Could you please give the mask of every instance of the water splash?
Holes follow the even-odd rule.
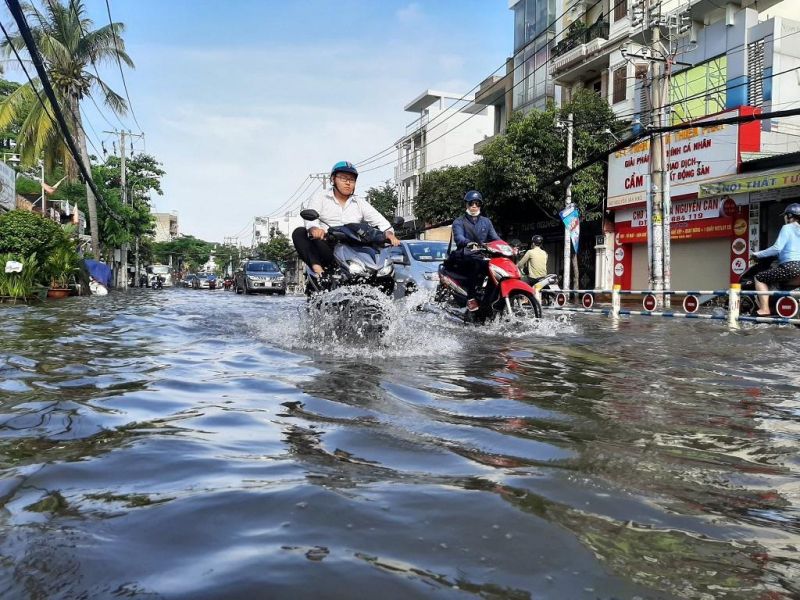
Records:
[[[456,353],[474,345],[475,337],[534,338],[552,338],[574,335],[578,328],[567,315],[547,316],[540,320],[499,320],[480,325],[467,325],[438,310],[428,310],[432,305],[432,291],[419,290],[402,299],[393,299],[373,288],[362,286],[353,286],[329,292],[299,306],[295,304],[286,313],[286,318],[262,323],[258,327],[257,336],[265,341],[290,350],[311,351],[318,354],[368,358],[384,358],[396,356],[433,356]]]

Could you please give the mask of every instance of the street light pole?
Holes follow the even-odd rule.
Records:
[[[571,243],[570,231],[565,223],[564,234],[564,241],[563,254],[564,258],[563,275],[563,284],[566,290],[572,289],[570,284],[571,270],[571,256],[572,252]],[[566,121],[567,133],[567,169],[572,169],[573,157],[573,113],[569,113]],[[571,176],[567,181],[565,196],[565,207],[570,207],[572,194]]]

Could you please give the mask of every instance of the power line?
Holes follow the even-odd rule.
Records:
[[[451,113],[442,121],[432,127],[428,126],[445,114],[458,103],[464,100],[470,92],[480,87],[480,82],[458,100],[454,101],[449,107],[431,119],[425,129],[428,134],[454,116],[460,112],[456,110]],[[538,34],[523,45],[522,49],[515,53],[514,57],[524,52],[526,48],[542,36],[549,33],[551,28],[555,26],[559,19],[563,18],[572,7],[568,7]],[[366,159],[356,162],[356,166],[365,166],[383,159],[396,149],[396,144],[392,145]],[[550,57],[547,61],[536,67],[527,76],[522,78],[518,83],[512,86],[512,91],[519,85],[525,82],[541,68],[546,66],[556,57]],[[562,42],[585,34],[585,31],[576,31],[563,36]],[[601,17],[610,15],[616,6],[624,4],[628,0],[617,0],[616,4],[610,8],[607,13],[601,13]],[[603,0],[597,0],[583,12],[581,16],[585,16],[590,10]],[[526,63],[524,59],[519,65],[513,68],[510,74],[512,78],[517,69],[524,67]],[[475,113],[468,118],[453,127],[450,131],[462,125],[479,113]],[[502,65],[495,69],[490,76],[506,66],[506,60]],[[374,170],[381,167],[376,167],[365,171]],[[392,163],[384,163],[382,167]],[[427,143],[421,147],[427,147]]]
[[[18,28],[33,62],[45,93],[55,114],[56,120],[61,129],[62,135],[85,181],[97,199],[116,222],[123,223],[122,219],[109,207],[105,200],[100,194],[90,173],[87,166],[83,160],[63,115],[37,47],[18,0],[6,0],[6,4],[15,20]],[[31,86],[35,87],[32,80],[28,77]]]
[[[630,137],[622,140],[610,148],[595,154],[579,165],[560,174],[537,186],[538,190],[551,186],[567,179],[606,158],[612,153],[625,149],[632,144],[653,134],[666,133],[698,127],[706,127],[719,125],[738,124],[769,119],[775,119],[800,115],[800,108],[742,116],[730,117],[699,122],[684,123],[661,127],[652,128],[648,131]]]
[[[303,187],[303,185],[307,187],[310,181],[312,181],[308,175],[301,182],[299,186],[295,190],[289,197],[288,199],[283,202],[269,214],[271,215],[278,214],[282,210],[285,205],[289,204]]]
[[[118,47],[116,30],[112,19],[109,0],[105,0],[105,2],[113,39],[116,52],[115,55],[122,80],[125,93],[133,119],[140,131],[142,131],[142,126],[138,123],[129,94],[126,81],[121,63],[119,45]]]

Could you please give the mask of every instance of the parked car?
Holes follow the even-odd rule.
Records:
[[[195,274],[190,273],[190,274],[185,275],[181,281],[181,284],[183,287],[194,288],[193,281],[199,277]]]
[[[438,284],[438,268],[447,256],[448,242],[427,240],[403,240],[400,245],[391,249],[391,256],[395,266],[395,278],[401,289],[404,287],[407,293],[420,289],[434,290]]]
[[[150,287],[155,279],[159,277],[161,278],[162,287],[173,287],[173,269],[171,266],[160,264],[154,264],[146,267],[147,277],[148,277],[146,286]]]
[[[276,263],[264,260],[245,260],[234,275],[234,290],[238,293],[261,293],[286,295],[286,285],[285,276]]]
[[[193,281],[193,289],[209,289],[211,290],[216,289],[217,280],[216,282],[216,276],[212,274],[201,274],[196,277]]]

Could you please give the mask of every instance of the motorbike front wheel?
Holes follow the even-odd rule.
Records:
[[[507,316],[517,319],[539,319],[542,315],[541,303],[531,294],[522,290],[513,290],[509,295],[504,311]]]

